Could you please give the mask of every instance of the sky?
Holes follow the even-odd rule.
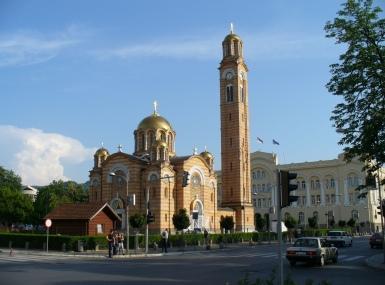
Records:
[[[333,159],[343,150],[337,143],[340,137],[335,131],[329,118],[334,107],[341,100],[328,92],[325,86],[330,78],[329,65],[336,62],[344,49],[325,37],[324,26],[328,20],[333,20],[343,1],[332,0],[316,1],[301,0],[241,1],[183,1],[171,0],[155,1],[37,0],[33,1],[0,0],[0,165],[20,175],[25,185],[45,185],[55,179],[72,180],[82,183],[88,180],[88,172],[93,166],[93,154],[103,143],[110,153],[116,152],[120,143],[123,147],[123,151],[132,154],[134,150],[134,131],[141,120],[153,113],[153,102],[157,101],[159,114],[169,121],[176,133],[176,155],[191,155],[195,146],[200,152],[206,148],[215,156],[214,169],[221,169],[219,94],[219,66],[222,56],[221,44],[233,23],[235,33],[243,39],[245,60],[248,67],[250,134],[250,151],[277,152],[280,163],[287,163]],[[272,145],[272,139],[278,141],[280,145]],[[257,136],[263,140],[263,144],[257,142]]]

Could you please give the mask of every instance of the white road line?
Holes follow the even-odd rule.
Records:
[[[351,261],[363,258],[366,256],[352,256],[354,257],[347,258],[342,260],[347,261]]]

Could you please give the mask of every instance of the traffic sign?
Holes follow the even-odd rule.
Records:
[[[52,220],[51,219],[47,219],[46,221],[45,219],[45,226],[48,228],[52,226]]]

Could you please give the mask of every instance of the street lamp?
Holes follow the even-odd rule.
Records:
[[[125,213],[126,217],[125,221],[126,233],[126,249],[127,255],[129,252],[129,212],[129,203],[130,201],[128,191],[128,174],[125,176],[118,174],[115,173],[115,172],[111,172],[108,174],[112,177],[120,177],[124,179],[126,183],[126,190]]]

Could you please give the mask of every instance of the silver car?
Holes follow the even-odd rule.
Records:
[[[296,240],[296,242],[291,246],[287,248],[286,253],[286,257],[292,267],[298,262],[302,262],[315,263],[321,266],[324,266],[326,262],[331,261],[336,264],[338,260],[338,249],[335,247],[328,244],[325,239],[316,237],[304,237]]]

